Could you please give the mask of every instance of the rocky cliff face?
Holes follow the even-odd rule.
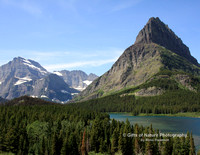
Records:
[[[90,99],[102,96],[111,91],[112,92],[128,87],[141,84],[144,82],[156,73],[157,73],[162,66],[161,59],[159,51],[159,47],[155,44],[149,44],[143,45],[141,44],[136,46],[134,45],[126,49],[122,55],[120,57],[114,64],[110,70],[103,75],[97,79],[90,85],[81,93],[80,94],[81,97],[87,97],[84,99]]]
[[[155,43],[162,46],[171,51],[185,58],[195,65],[199,65],[197,61],[194,57],[191,56],[189,49],[175,33],[157,17],[158,18],[153,18],[152,16],[142,30],[139,33],[136,39],[135,44],[144,44]]]
[[[28,60],[20,57],[17,57],[8,63],[0,67],[0,96],[7,99],[11,99],[15,97],[18,97],[25,94],[30,92],[32,88],[31,84],[26,86],[22,84],[24,83],[27,83],[32,81],[37,80],[46,76],[49,74],[46,69],[45,69],[38,63],[32,60]]]
[[[32,97],[37,97],[41,98],[48,99],[51,101],[59,102],[64,103],[72,99],[73,94],[78,93],[80,92],[72,88],[70,88],[68,84],[66,84],[62,78],[55,74],[49,74],[49,75],[43,78],[36,81],[32,84],[33,88],[30,94],[31,94]]]
[[[25,95],[28,95],[33,97],[42,98],[52,101],[61,102],[63,103],[68,101],[68,100],[72,99],[73,95],[78,93],[80,92],[72,88],[67,84],[66,84],[62,78],[57,75],[53,74],[51,74],[44,69],[40,64],[32,60],[28,60],[20,57],[17,57],[8,63],[0,67],[0,96],[6,99],[11,99]]]
[[[82,92],[79,95],[74,101],[91,99],[106,95],[121,89],[140,85],[146,81],[151,77],[160,71],[161,68],[174,69],[184,71],[188,71],[195,70],[198,74],[200,70],[197,60],[190,55],[189,48],[185,45],[183,43],[168,26],[161,22],[159,18],[150,18],[146,25],[144,27],[139,33],[134,44],[125,50],[123,54],[120,57],[114,64],[110,70],[96,80]],[[173,64],[170,64],[170,59],[168,62],[168,58],[171,55],[173,55]],[[180,62],[186,64],[183,68],[180,63]]]
[[[40,64],[32,60],[29,60],[19,57],[15,58],[13,60],[6,64],[0,67],[0,78],[1,82],[2,82],[10,77],[22,78],[27,77],[30,79],[36,79],[41,78],[48,74],[47,70],[43,68]]]
[[[81,91],[83,90],[97,78],[98,78],[98,76],[94,74],[92,74],[92,73],[88,75],[84,72],[80,70],[76,70],[70,71],[66,70],[62,70],[62,71],[53,72],[56,73],[58,75],[63,78],[66,83],[73,88],[78,90]]]

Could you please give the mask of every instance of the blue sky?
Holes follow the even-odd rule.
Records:
[[[183,41],[190,49],[192,55],[200,62],[200,16],[200,0],[189,0],[185,1],[181,0],[0,0],[0,65],[4,64],[11,60],[15,57],[19,56],[37,61],[49,71],[56,71],[65,69],[70,70],[75,70],[79,69],[88,73],[92,72],[101,75],[107,71],[123,52],[126,48],[133,44],[138,33],[146,23],[150,17],[158,17],[172,29]]]

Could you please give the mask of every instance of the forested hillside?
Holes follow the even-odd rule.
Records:
[[[125,88],[117,92],[112,93],[100,98],[96,99],[89,100],[84,102],[74,103],[79,107],[92,110],[104,112],[132,112],[134,115],[138,115],[140,113],[147,113],[147,114],[151,113],[158,114],[172,114],[180,112],[200,112],[200,82],[199,78],[183,72],[179,72],[167,70],[162,70],[146,82],[143,84],[136,87],[129,88]]]
[[[159,131],[155,131],[152,127],[147,127],[145,128],[137,125],[131,126],[128,120],[124,123],[109,119],[109,115],[105,113],[94,112],[86,110],[69,105],[65,106],[61,105],[39,105],[25,106],[21,105],[19,106],[0,106],[0,151],[5,152],[11,152],[15,154],[25,155],[28,154],[48,154],[55,155],[60,154],[64,155],[93,154],[96,152],[104,154],[113,154],[117,153],[126,155],[135,154],[148,154],[150,155],[163,154],[167,155],[172,154],[195,154],[194,142],[191,134],[188,133],[186,137],[174,137],[176,138],[168,137],[163,137],[159,135]],[[156,138],[142,136],[138,136],[144,133],[149,134],[158,134],[157,138],[158,140],[152,140]],[[129,133],[136,135],[128,137]]]

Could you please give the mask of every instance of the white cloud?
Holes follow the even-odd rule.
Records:
[[[26,50],[0,50],[0,52],[5,53],[10,53],[10,57],[6,60],[10,60],[14,57],[20,56],[29,59],[39,62],[45,68],[49,71],[56,71],[66,69],[70,69],[72,70],[82,68],[82,67],[87,68],[93,68],[101,66],[104,67],[103,65],[110,64],[114,63],[119,57],[122,54],[123,50],[112,48],[105,50],[84,51],[70,51],[66,50],[60,51],[56,51],[48,52],[44,51]]]
[[[73,62],[72,63],[56,64],[44,66],[47,70],[52,71],[64,69],[72,69],[78,67],[92,67],[90,66],[95,67],[100,66],[111,63],[115,62],[118,58],[114,58],[114,59],[101,60],[89,61]]]
[[[30,50],[24,51],[26,50],[21,51],[21,53],[30,53],[28,54],[32,57],[29,59],[33,59],[39,61],[47,60],[65,58],[63,57],[74,59],[79,59],[77,60],[83,59],[100,58],[109,58],[118,57],[122,54],[123,50],[119,49],[112,48],[105,50],[98,50],[90,51],[92,50],[84,51],[69,51],[71,50],[55,51],[50,52],[42,51],[28,51]],[[20,52],[19,50],[18,52]]]

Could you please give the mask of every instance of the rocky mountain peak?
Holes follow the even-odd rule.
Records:
[[[136,38],[135,44],[144,44],[155,43],[162,46],[171,51],[185,58],[194,64],[199,66],[199,65],[197,61],[194,57],[191,56],[189,49],[175,33],[165,24],[157,17],[155,18],[153,17],[149,19],[149,20],[142,30],[141,30]]]
[[[88,87],[77,96],[73,101],[82,101],[90,99],[98,98],[100,97],[126,88],[139,86],[144,83],[163,69],[173,70],[195,74],[199,74],[200,72],[199,65],[196,59],[190,55],[189,49],[174,32],[158,18],[151,17],[142,30],[139,33],[134,44],[127,48],[124,52],[108,71],[98,78]],[[152,88],[148,90],[142,90],[146,93],[154,94],[154,93],[158,94],[163,92],[158,89]]]

